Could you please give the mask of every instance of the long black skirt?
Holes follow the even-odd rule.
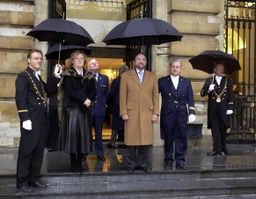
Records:
[[[94,150],[93,149],[92,131],[91,128],[91,110],[87,108],[83,107],[67,107],[64,112],[61,123],[60,129],[56,150],[61,151],[63,151],[67,153],[89,153]]]

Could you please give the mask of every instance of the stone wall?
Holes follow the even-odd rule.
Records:
[[[152,57],[152,69],[160,77],[164,76],[169,73],[167,62],[168,58],[173,57],[177,57],[181,59],[183,63],[182,75],[191,79],[196,103],[197,123],[203,123],[203,135],[208,135],[210,134],[206,127],[206,112],[207,106],[206,99],[202,99],[199,94],[201,88],[205,78],[210,75],[197,70],[193,70],[188,60],[192,57],[207,49],[215,49],[222,45],[220,43],[222,29],[219,20],[219,13],[221,13],[223,6],[223,0],[171,0],[153,0],[153,18],[161,19],[169,22],[183,34],[182,42],[175,42],[152,47],[153,56]],[[36,25],[48,17],[48,1],[40,0],[1,0],[0,5],[0,99],[0,146],[14,146],[18,145],[19,137],[19,120],[14,99],[15,93],[15,80],[18,73],[24,70],[27,66],[27,62],[26,57],[29,49],[36,48],[40,48],[45,54],[48,47],[46,42],[39,42],[30,37],[26,36],[27,32]],[[154,145],[159,146],[164,145],[159,135],[159,120],[155,126],[155,141]],[[44,80],[47,73],[46,69],[47,63],[46,60],[43,64],[42,76]],[[201,145],[210,144],[209,140],[202,139]]]
[[[38,48],[42,48],[44,44],[42,46],[38,41],[34,41],[32,37],[26,36],[27,32],[36,24],[48,17],[48,1],[34,0],[18,0],[6,1],[2,0],[0,3],[0,71],[0,140],[0,146],[18,146],[20,134],[19,129],[19,120],[15,103],[15,80],[18,73],[24,70],[27,66],[27,59],[26,57],[29,49]]]
[[[210,132],[207,128],[207,97],[203,98],[200,95],[200,91],[206,78],[209,77],[209,74],[193,69],[189,61],[189,59],[205,50],[210,50],[219,49],[220,44],[219,41],[221,28],[220,27],[220,17],[219,17],[223,4],[222,0],[210,1],[212,0],[173,0],[171,1],[159,0],[154,2],[153,9],[154,7],[153,17],[164,20],[169,22],[183,34],[182,42],[174,42],[157,46],[153,48],[153,62],[155,71],[159,77],[165,76],[169,74],[167,62],[168,58],[175,57],[181,59],[183,66],[181,75],[191,79],[194,93],[196,113],[197,117],[195,123],[202,123],[203,125],[202,133],[204,137],[199,143],[202,145],[207,145],[211,144]],[[160,139],[157,124],[156,125],[155,145],[161,145],[162,141]]]

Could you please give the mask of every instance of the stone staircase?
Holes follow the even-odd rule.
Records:
[[[100,172],[76,174],[70,173],[54,173],[42,176],[42,181],[48,185],[47,189],[34,189],[31,194],[20,193],[16,190],[15,183],[15,175],[4,175],[0,176],[0,198],[8,199],[21,198],[36,199],[40,198],[51,199],[89,198],[98,199],[110,199],[149,198],[164,199],[169,198],[184,199],[182,198],[196,199],[200,198],[215,199],[233,198],[238,199],[244,198],[249,199],[256,198],[256,169],[232,169],[228,170],[191,170],[181,171],[177,170],[157,171],[150,171],[148,174],[141,171],[135,171],[132,175],[125,172],[114,172],[106,173]]]

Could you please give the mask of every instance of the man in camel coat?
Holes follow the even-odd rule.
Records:
[[[125,130],[124,134],[125,136],[124,140],[127,147],[128,172],[132,173],[137,166],[145,172],[148,172],[147,162],[148,156],[149,146],[153,144],[154,136],[154,122],[158,119],[159,111],[159,98],[158,89],[157,78],[156,74],[145,69],[147,63],[146,56],[142,53],[140,53],[135,56],[134,62],[134,70],[131,70],[124,73],[122,75],[120,87],[120,115],[125,122]]]

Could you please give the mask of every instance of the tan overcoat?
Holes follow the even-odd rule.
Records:
[[[124,135],[125,139],[125,144],[131,146],[148,145],[152,145],[154,140],[154,122],[152,122],[152,115],[155,114],[159,115],[159,98],[157,78],[156,74],[152,72],[145,70],[144,73],[144,79],[142,84],[140,84],[138,75],[135,70],[124,72],[121,77],[120,92],[120,116],[127,113],[130,119],[125,121],[125,130]]]

